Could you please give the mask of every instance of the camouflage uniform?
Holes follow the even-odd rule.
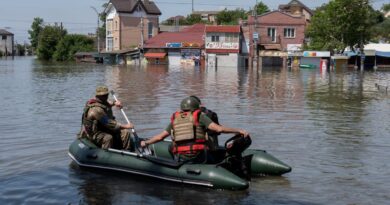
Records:
[[[86,137],[97,145],[104,149],[113,148],[130,150],[130,140],[129,142],[130,132],[126,129],[121,129],[120,124],[116,121],[112,111],[112,106],[107,102],[103,102],[97,98],[93,98],[95,99],[91,99],[86,103],[82,119],[82,128],[81,137]],[[98,93],[99,88],[97,90],[97,95],[102,93]],[[108,95],[108,88],[107,93]]]

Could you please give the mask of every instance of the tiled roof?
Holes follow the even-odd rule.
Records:
[[[298,5],[305,9],[306,10],[311,14],[313,15],[313,11],[304,4],[298,0],[293,0],[291,1],[287,4],[283,4],[279,5],[279,9],[282,10],[290,9],[288,8],[293,5]]]
[[[240,33],[241,31],[241,27],[238,25],[230,26],[226,26],[220,25],[218,26],[206,26],[206,32],[210,32],[227,33]]]
[[[161,12],[157,6],[153,1],[148,1],[148,3],[143,2],[145,1],[135,0],[110,0],[110,1],[118,12],[131,13],[133,13],[136,8],[137,5],[140,4],[148,14],[154,14],[161,15]]]
[[[0,35],[15,35],[13,33],[6,31],[8,30],[0,29]]]
[[[199,45],[199,47],[204,47],[204,40],[203,38],[205,25],[203,24],[198,24],[179,32],[167,32],[161,33],[146,41],[144,45],[144,48],[166,48],[166,43],[190,43]]]
[[[298,16],[293,16],[287,13],[280,11],[276,10],[274,11],[268,12],[258,16],[258,24],[261,25],[305,25],[306,21],[304,17],[302,16],[296,17]],[[253,24],[255,19],[253,16],[250,16],[248,20],[248,24]]]

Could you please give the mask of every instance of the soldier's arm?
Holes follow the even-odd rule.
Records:
[[[123,129],[121,124],[116,121],[117,120],[111,119],[109,118],[102,108],[98,107],[94,107],[93,109],[92,107],[88,113],[88,117],[90,117],[93,119],[98,121],[100,125],[101,125],[109,130],[116,131]]]

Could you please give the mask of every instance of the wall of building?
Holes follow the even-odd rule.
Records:
[[[11,35],[0,35],[0,50],[3,54],[4,55],[5,55],[6,51],[8,55],[12,55],[13,47],[13,36]]]

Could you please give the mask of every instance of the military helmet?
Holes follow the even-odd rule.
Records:
[[[200,104],[199,101],[192,97],[188,97],[184,98],[181,102],[181,110],[184,111],[194,111],[200,108]]]
[[[196,97],[198,96],[192,95],[189,97],[196,99],[201,105],[201,101],[200,98]]]
[[[98,86],[96,89],[96,94],[94,95],[99,96],[108,95],[109,91],[107,86]]]

